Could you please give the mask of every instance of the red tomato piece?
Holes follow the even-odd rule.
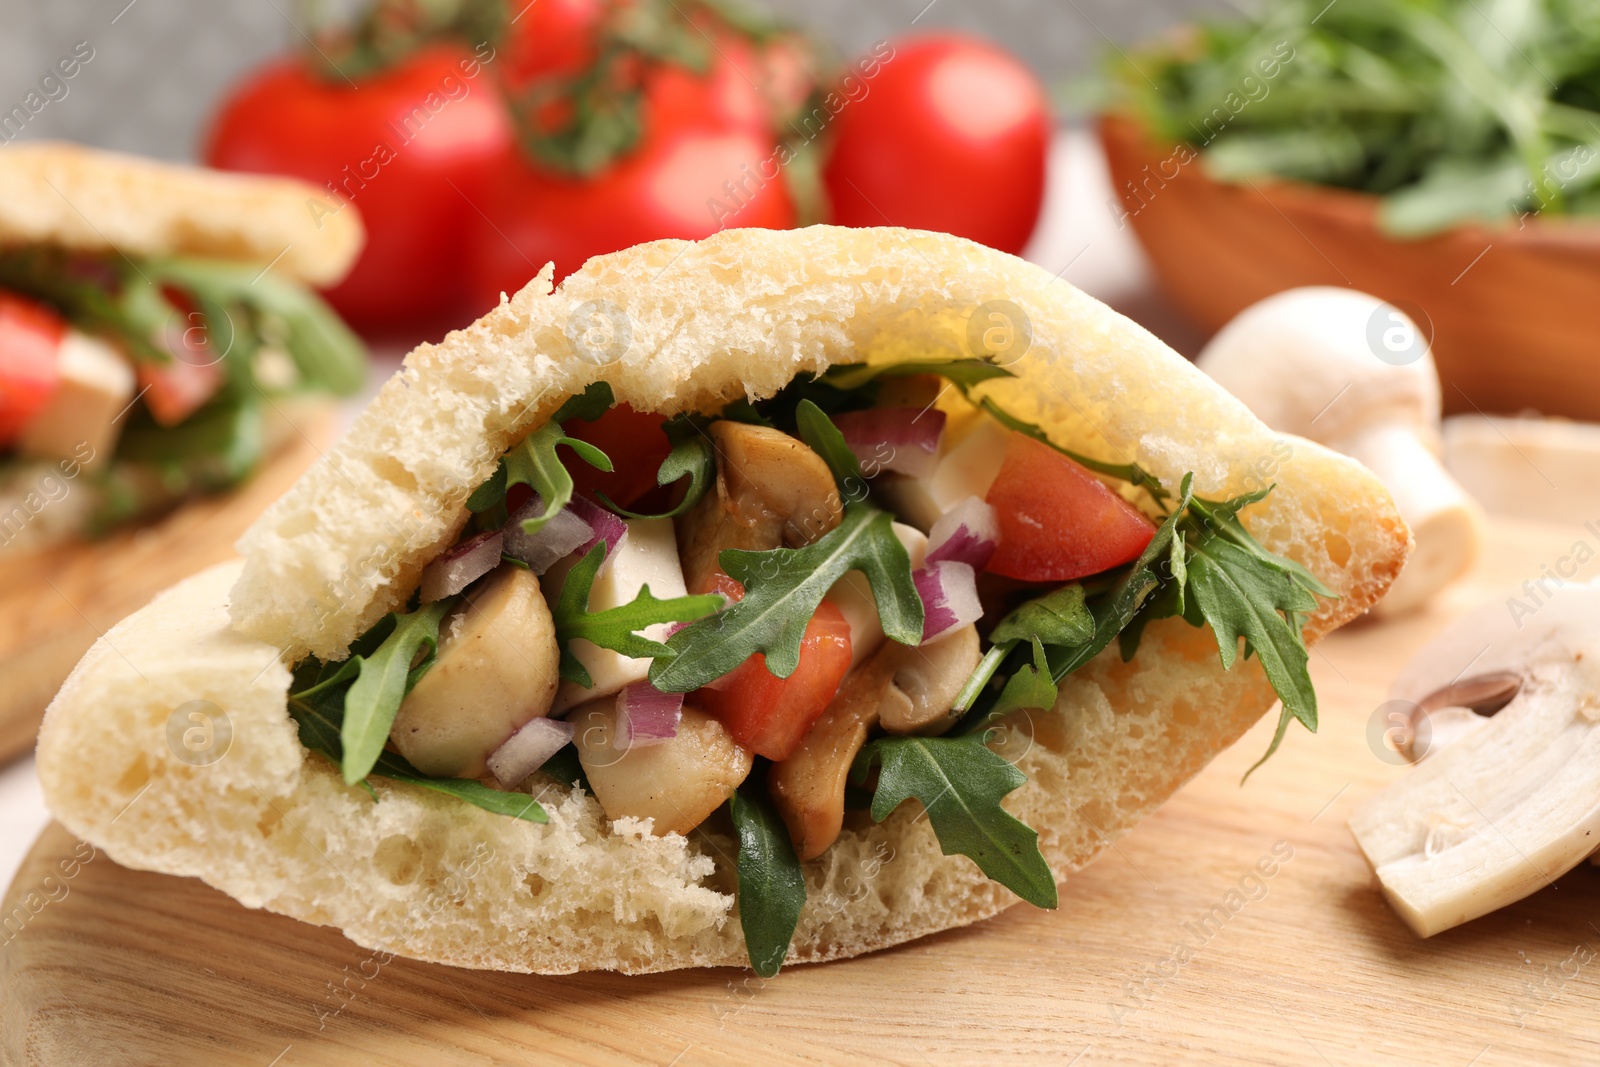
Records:
[[[500,75],[509,91],[516,92],[546,80],[574,75],[593,62],[596,56],[600,26],[612,4],[611,0],[514,0],[507,6],[512,15],[503,39]]]
[[[1156,528],[1148,519],[1079,464],[1049,446],[1022,433],[1012,433],[1008,440],[1002,466],[986,497],[996,512],[1000,533],[999,544],[985,569],[995,574],[1031,582],[1064,582],[1092,575],[1136,559],[1152,539]]]
[[[1016,58],[981,39],[943,32],[896,42],[887,57],[881,49],[857,62],[859,94],[843,106],[834,121],[835,146],[823,173],[836,223],[849,226],[894,225],[953,233],[1011,253],[1020,253],[1034,230],[1043,201],[1051,126],[1047,96],[1037,77]]]
[[[737,743],[771,760],[781,760],[791,755],[814,723],[829,706],[851,665],[851,641],[849,627],[840,609],[824,600],[806,627],[797,668],[788,678],[778,679],[767,669],[765,656],[757,653],[712,686],[699,690],[690,700],[720,720]]]
[[[656,478],[660,466],[672,448],[661,426],[663,416],[635,411],[627,404],[617,404],[593,422],[574,419],[565,423],[563,428],[568,435],[597,446],[612,460],[613,472],[603,472],[569,452],[562,457],[574,481],[575,492],[598,502],[597,494],[603,492],[614,504],[633,510],[640,499],[657,488]]]
[[[59,385],[58,359],[60,346],[68,325],[51,310],[30,300],[0,292],[0,447],[10,444],[19,436],[27,424],[44,408]]]
[[[218,363],[190,363],[178,358],[167,364],[139,363],[136,369],[143,400],[156,422],[163,426],[173,426],[181,423],[207,402],[223,386],[224,374]]]
[[[367,240],[350,276],[326,294],[335,308],[357,328],[373,334],[460,323],[468,253],[464,234],[477,223],[487,176],[512,152],[513,129],[495,84],[494,50],[484,44],[475,54],[452,44],[425,47],[396,66],[354,84],[314,72],[298,57],[272,62],[235,89],[214,120],[205,153],[206,163],[223,169],[286,175],[306,180],[325,192],[315,211],[355,210],[365,225]]]

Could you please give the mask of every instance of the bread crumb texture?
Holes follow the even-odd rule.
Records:
[[[658,242],[592,261],[552,293],[548,270],[474,326],[416,350],[343,439],[240,540],[244,560],[188,580],[109,632],[77,668],[48,712],[39,743],[39,776],[56,817],[125,865],[199,877],[250,906],[339,927],[360,945],[453,965],[548,973],[605,968],[636,972],[746,963],[734,896],[736,840],[718,817],[688,836],[653,837],[634,819],[609,823],[591,795],[537,775],[529,785],[551,816],[544,825],[498,816],[422,789],[377,781],[378,801],[301,748],[285,704],[290,665],[308,653],[340,658],[352,639],[410,596],[423,566],[464,525],[466,495],[491,474],[499,455],[592,380],[609,381],[621,402],[663,414],[770,396],[797,374],[838,363],[967,358],[973,318],[1024,316],[1032,344],[990,391],[1004,408],[1044,427],[1059,444],[1102,458],[1139,462],[1172,486],[1190,470],[1202,495],[1224,497],[1276,482],[1279,488],[1245,520],[1267,547],[1301,561],[1338,593],[1307,628],[1313,638],[1366,610],[1399,571],[1411,539],[1380,484],[1356,464],[1305,441],[1278,436],[1148,332],[1034,266],[960,239],[914,231],[817,228],[791,232],[731,231],[699,243]],[[1262,716],[1275,699],[1254,659],[1223,672],[1212,633],[1169,619],[1152,625],[1134,662],[1122,664],[1113,648],[1063,683],[1055,710],[1014,715],[991,742],[1029,776],[1005,806],[1039,832],[1043,854],[1063,879],[1131,828]],[[988,917],[1017,901],[963,856],[945,856],[914,801],[877,826],[853,813],[837,845],[806,866],[809,900],[788,959],[797,963],[850,956]],[[225,755],[202,764],[176,740],[194,708],[225,714],[232,735]]]
[[[330,285],[345,277],[365,240],[357,210],[336,210],[324,190],[293,179],[240,174],[167,163],[60,142],[21,142],[0,148],[0,245],[51,244],[87,252],[116,252],[139,256],[187,255],[268,264],[281,276],[310,284]]]

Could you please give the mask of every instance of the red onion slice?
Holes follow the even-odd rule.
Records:
[[[607,559],[617,551],[628,532],[628,527],[622,518],[582,497],[574,496],[569,506],[570,511],[588,524],[592,532],[590,538],[577,549],[579,555],[586,555],[601,539],[607,543],[606,555]]]
[[[487,757],[487,767],[504,788],[513,789],[546,762],[572,739],[575,726],[567,721],[536,717],[520,728]]]
[[[986,565],[998,545],[999,531],[996,514],[993,508],[978,496],[968,496],[935,521],[929,532],[929,549],[926,562],[933,563],[949,560],[965,563],[977,570]]]
[[[676,737],[681,717],[684,698],[682,693],[662,693],[646,680],[627,686],[619,692],[616,705],[619,740],[617,747],[624,750],[662,743]]]
[[[589,523],[569,509],[564,509],[553,516],[534,534],[524,532],[522,523],[543,513],[544,504],[536,493],[531,499],[514,513],[504,529],[506,554],[527,563],[536,574],[543,574],[556,562],[564,558],[592,539],[594,534]]]
[[[432,562],[424,569],[420,584],[420,600],[425,603],[437,601],[456,594],[500,564],[504,540],[501,531],[489,531],[477,535],[459,544]]]
[[[969,565],[959,561],[946,560],[927,564],[913,572],[914,585],[924,604],[925,616],[922,644],[926,644],[957,628],[977,621],[983,614],[976,587],[976,571]]]
[[[832,420],[861,464],[868,478],[883,470],[895,471],[914,477],[928,477],[937,464],[939,444],[946,418],[944,412],[931,408],[896,408],[875,408],[835,415]]]

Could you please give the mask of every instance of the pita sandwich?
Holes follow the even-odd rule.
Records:
[[[759,971],[856,955],[990,917],[1022,900],[1054,907],[1057,886],[1164,801],[1284,697],[1284,719],[1316,720],[1304,646],[1368,609],[1400,572],[1411,538],[1380,483],[1357,464],[1309,442],[1276,434],[1152,335],[1037,267],[961,239],[910,230],[729,231],[698,243],[665,240],[595,259],[554,289],[548,269],[474,325],[414,351],[345,437],[243,535],[241,560],[188,579],[112,630],[85,657],[50,708],[39,740],[38,773],[55,816],[124,865],[200,878],[248,906],[337,927],[362,946],[449,965],[540,973],[752,965]]]

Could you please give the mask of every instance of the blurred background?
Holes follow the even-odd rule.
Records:
[[[0,100],[20,99],[59,54],[81,39],[96,47],[93,75],[73,87],[76,104],[45,109],[28,136],[60,138],[172,159],[195,158],[203,129],[223,93],[247,70],[302,41],[294,25],[305,25],[295,0],[135,0],[73,0],[50,4],[27,0],[0,0]],[[1222,0],[1148,0],[1134,4],[1105,0],[1045,3],[1034,0],[854,0],[774,0],[765,7],[788,19],[808,26],[848,56],[867,50],[877,40],[898,36],[914,23],[918,29],[956,28],[983,34],[1012,50],[1049,81],[1081,73],[1100,59],[1106,37],[1125,45],[1199,14],[1229,10]]]

